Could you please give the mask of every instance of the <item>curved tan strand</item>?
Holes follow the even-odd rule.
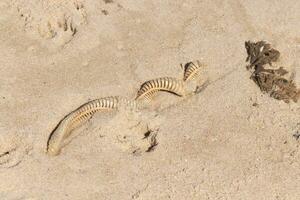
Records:
[[[184,75],[183,80],[186,81],[190,80],[191,79],[196,76],[203,65],[201,65],[201,64],[197,59],[197,64],[196,64],[192,62],[186,63],[184,67]]]
[[[50,135],[47,145],[47,151],[48,155],[58,155],[60,152],[64,142],[64,139],[68,137],[74,129],[80,126],[89,120],[96,112],[100,111],[109,110],[113,110],[118,109],[123,106],[128,106],[132,108],[138,108],[139,106],[135,102],[126,99],[122,97],[114,96],[112,97],[107,97],[93,100],[84,104],[64,117],[55,128]]]
[[[169,92],[175,94],[179,96],[184,96],[185,93],[182,81],[175,78],[169,77],[161,77],[163,78],[159,78],[147,81],[141,85],[141,86],[137,94],[136,100],[144,98],[148,99],[152,97],[155,94],[160,91],[164,91]]]

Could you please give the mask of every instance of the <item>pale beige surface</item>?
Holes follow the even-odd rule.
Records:
[[[207,0],[203,1],[189,0],[155,1],[151,0],[116,0],[112,1],[81,0],[41,0],[2,0],[0,6],[0,154],[11,151],[0,158],[0,199],[10,200],[91,199],[139,199],[144,200],[163,199],[272,199],[287,200],[300,199],[300,161],[299,142],[292,136],[300,127],[300,104],[286,104],[261,94],[258,87],[249,79],[250,74],[245,68],[246,53],[244,47],[244,40],[267,40],[282,53],[278,64],[296,72],[296,81],[300,86],[300,4],[299,0],[277,1]],[[63,116],[87,100],[110,95],[134,96],[141,83],[152,78],[167,76],[181,77],[180,64],[197,59],[207,65],[207,75],[212,82],[202,93],[161,112],[155,113],[112,114],[98,115],[85,126],[74,133],[76,137],[63,149],[62,154],[56,157],[47,157],[44,152],[49,134]],[[141,137],[147,125],[157,129],[158,146],[153,152],[129,153],[135,148],[145,148]],[[163,93],[157,100],[168,105],[180,100]],[[132,127],[142,120],[142,125],[132,131]]]

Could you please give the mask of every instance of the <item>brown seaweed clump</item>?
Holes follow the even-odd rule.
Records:
[[[250,65],[247,66],[247,69],[252,71],[251,79],[259,86],[260,90],[264,93],[268,93],[272,97],[279,100],[283,100],[284,102],[289,103],[291,99],[292,101],[297,102],[300,97],[300,89],[297,89],[292,76],[288,80],[284,76],[289,73],[289,72],[282,67],[275,69],[266,69],[264,65],[270,64],[268,65],[272,66],[272,62],[276,62],[280,56],[280,52],[277,50],[270,47],[272,46],[264,41],[255,42],[245,41],[245,47],[247,51],[248,56],[246,60],[250,62]]]
[[[245,46],[248,56],[246,60],[250,62],[250,66],[248,67],[253,67],[253,66],[269,64],[272,65],[272,62],[276,62],[279,58],[280,56],[280,52],[277,50],[270,47],[272,46],[264,41],[260,41],[255,43],[254,42],[246,41],[245,44]]]

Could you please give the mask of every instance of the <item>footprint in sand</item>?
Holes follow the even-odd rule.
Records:
[[[62,46],[70,42],[81,26],[87,23],[87,15],[84,4],[80,1],[76,0],[72,0],[68,1],[67,0],[57,1],[45,0],[41,1],[37,0],[31,1],[29,2],[20,0],[16,0],[11,2],[11,6],[16,9],[19,16],[24,22],[24,30],[30,35],[34,37],[37,35],[45,41],[49,41],[57,46]]]
[[[28,153],[31,148],[31,146],[25,142],[25,140],[20,137],[14,136],[10,137],[1,137],[0,140],[0,169],[3,168],[11,168],[16,166],[23,160],[24,156]]]

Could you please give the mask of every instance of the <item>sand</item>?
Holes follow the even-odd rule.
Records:
[[[300,141],[295,134],[300,131],[300,105],[276,100],[261,92],[255,83],[249,79],[251,74],[246,69],[244,41],[266,40],[282,53],[277,66],[283,66],[289,71],[295,73],[295,82],[300,87],[300,2],[296,0],[285,1],[249,0],[160,1],[146,0],[135,1],[131,0],[59,0],[2,0],[0,4],[0,113],[0,200],[41,200],[64,199],[80,200],[137,199],[145,200],[162,199],[241,199],[246,200],[259,199],[300,200],[299,184],[300,180]],[[211,83],[199,94],[185,100],[167,93],[162,93],[154,100],[156,109],[145,112],[128,113],[124,112],[98,114],[86,124],[72,133],[72,137],[59,156],[51,157],[45,154],[48,137],[52,130],[65,115],[90,99],[116,95],[133,98],[142,83],[147,80],[163,76],[183,77],[180,65],[196,59],[206,65],[204,75]],[[147,153],[151,141],[143,139],[145,133],[150,130],[155,134],[157,145]]]

